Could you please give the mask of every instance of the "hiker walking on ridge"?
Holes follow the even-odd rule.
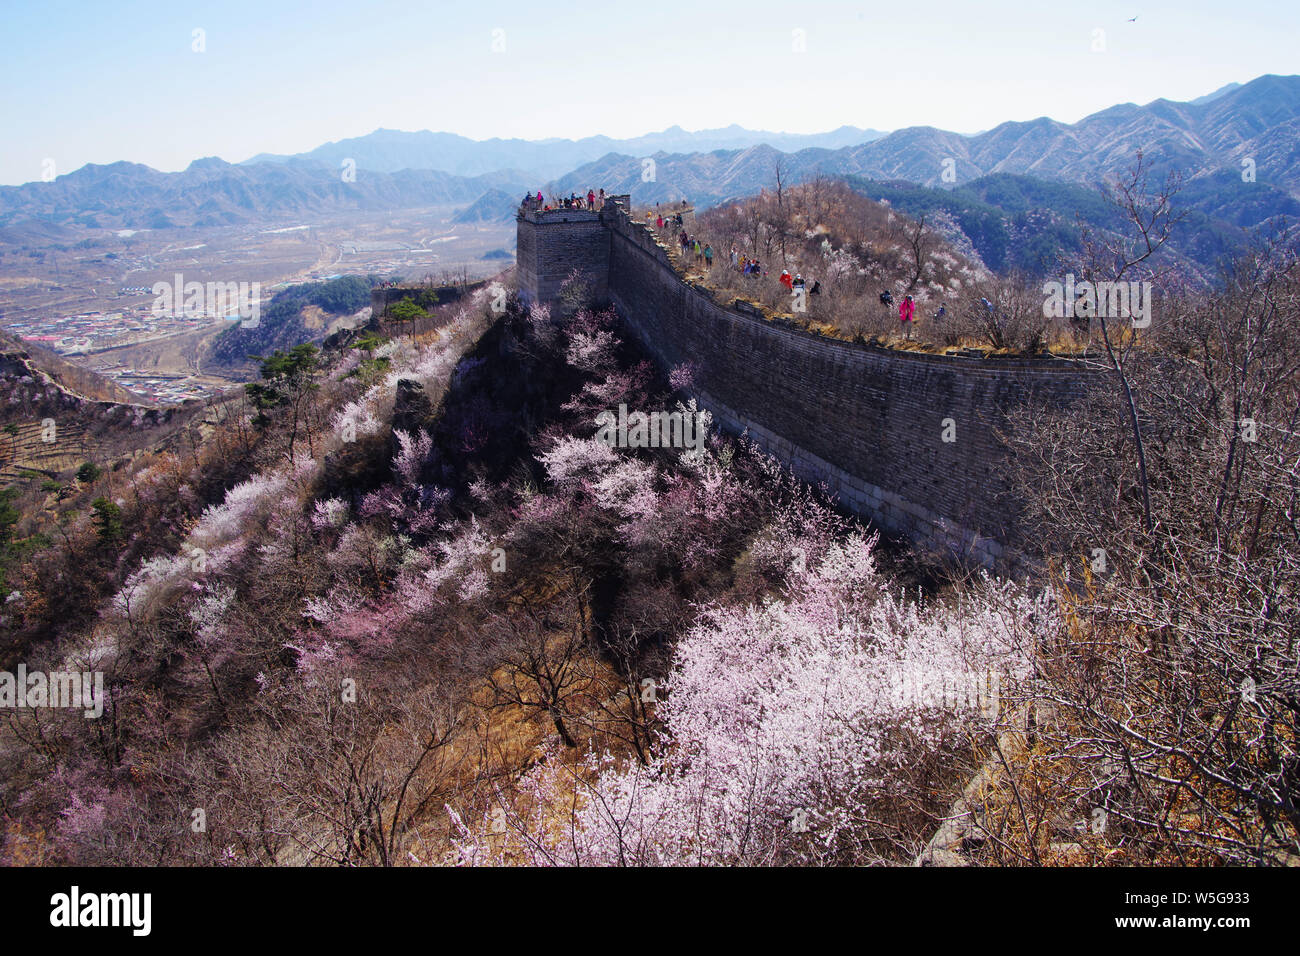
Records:
[[[793,281],[788,271],[783,269],[779,279],[780,283],[789,291],[792,291],[793,287]]]
[[[703,251],[706,270],[711,270],[713,261],[713,250],[711,244],[706,244]]]
[[[907,294],[899,305],[899,315],[905,339],[910,340],[912,326],[915,314],[915,304],[912,294]]]

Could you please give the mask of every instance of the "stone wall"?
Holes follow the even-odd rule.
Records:
[[[1019,525],[1020,508],[1009,484],[1010,454],[1001,437],[1005,411],[1035,398],[1055,403],[1084,401],[1092,377],[1079,364],[1050,357],[963,357],[899,351],[835,340],[765,319],[750,306],[716,303],[710,290],[683,282],[653,235],[618,206],[608,206],[598,217],[608,245],[592,259],[595,267],[607,262],[607,296],[644,346],[666,368],[689,362],[698,364],[694,393],[724,429],[745,432],[804,479],[825,483],[846,507],[927,548],[1013,573],[1026,561]],[[542,262],[575,262],[580,244],[598,245],[584,223],[582,238],[538,254]],[[535,230],[532,239],[550,247],[550,235]],[[523,270],[525,242],[521,224],[520,265]]]
[[[522,205],[517,216],[517,254],[518,286],[521,299],[528,304],[538,302],[556,304],[561,285],[575,269],[581,272],[590,280],[593,298],[603,301],[607,296],[610,238],[606,221],[619,202],[630,204],[629,196],[610,196],[603,210],[555,209],[545,210],[533,205]]]

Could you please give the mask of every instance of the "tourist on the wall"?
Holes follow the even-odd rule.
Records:
[[[779,278],[779,282],[789,291],[793,291],[793,282],[792,278],[788,272],[788,270],[783,270]]]
[[[706,269],[711,270],[713,262],[713,250],[711,244],[706,244],[703,251]]]
[[[907,294],[899,304],[899,315],[905,339],[910,339],[912,326],[915,314],[915,304],[912,294]]]
[[[730,251],[730,263],[732,268],[736,268],[739,262],[739,256],[737,247],[733,245]]]
[[[598,208],[603,208],[604,203],[606,198],[604,189],[600,187],[598,194]]]
[[[593,190],[589,189],[587,195],[587,207],[589,210],[594,209],[596,196]]]
[[[879,300],[886,308],[891,306],[893,301],[892,296],[892,292],[889,290],[884,290],[880,293]]]
[[[945,317],[946,313],[946,305],[942,302],[937,310],[933,315],[934,320],[939,321]]]

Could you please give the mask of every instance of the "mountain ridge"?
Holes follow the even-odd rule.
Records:
[[[781,157],[791,181],[814,176],[853,176],[880,181],[903,180],[921,185],[949,189],[994,173],[1009,173],[1094,186],[1130,168],[1140,149],[1146,157],[1152,182],[1174,173],[1189,181],[1250,169],[1254,178],[1237,177],[1240,185],[1267,184],[1300,199],[1300,76],[1281,77],[1268,74],[1198,105],[1157,100],[1145,107],[1121,103],[1069,125],[1043,117],[1027,121],[1010,121],[970,137],[929,126],[906,127],[871,142],[837,150],[805,150],[790,154],[754,147],[740,151],[656,156],[655,178],[644,182],[639,160],[626,154],[610,156],[572,171],[554,184],[554,191],[562,194],[598,182],[612,192],[631,192],[636,202],[675,201],[685,197],[705,207],[770,186],[776,160]]]
[[[845,125],[823,133],[805,134],[749,130],[734,123],[724,128],[687,131],[676,125],[660,131],[623,139],[599,135],[577,139],[557,138],[534,140],[495,137],[479,141],[453,133],[425,130],[411,132],[379,128],[366,135],[328,142],[308,151],[294,154],[260,153],[235,165],[288,162],[294,160],[320,161],[335,166],[350,158],[361,169],[392,173],[409,168],[429,168],[460,175],[477,175],[507,168],[518,168],[540,179],[552,178],[611,152],[630,152],[648,156],[657,152],[706,151],[722,148],[742,148],[762,142],[800,148],[819,146],[842,147],[886,135],[882,131]]]

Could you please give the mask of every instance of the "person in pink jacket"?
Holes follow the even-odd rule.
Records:
[[[915,314],[915,304],[912,294],[907,294],[899,304],[899,315],[905,339],[910,339],[912,326]]]

